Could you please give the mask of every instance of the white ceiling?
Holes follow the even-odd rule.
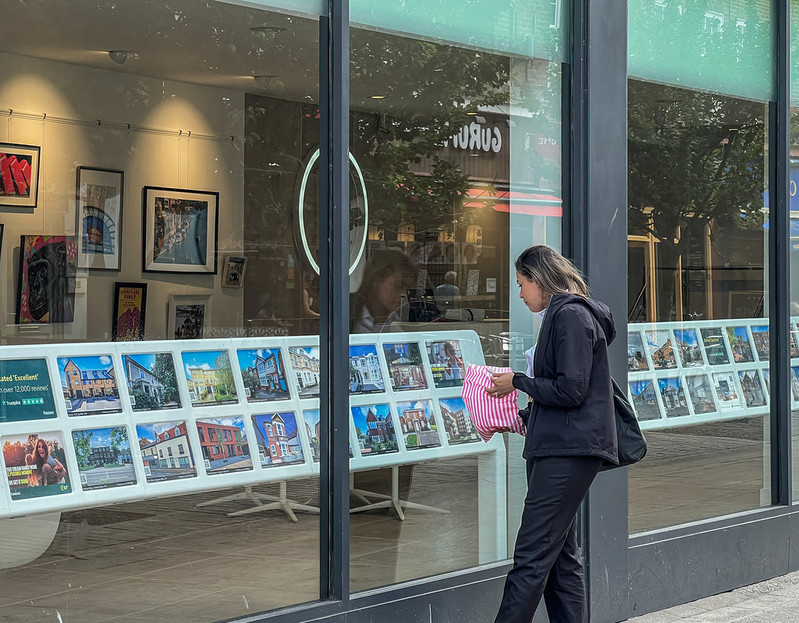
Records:
[[[248,8],[207,0],[4,0],[0,21],[0,51],[145,76],[225,88],[300,101],[318,101],[318,20]],[[109,50],[125,50],[130,53],[124,65],[117,65],[108,56]],[[267,89],[260,88],[253,79],[254,75],[274,75]],[[258,32],[250,29],[259,26],[282,27],[280,32]]]

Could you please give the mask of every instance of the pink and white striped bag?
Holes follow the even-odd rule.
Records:
[[[518,414],[517,397],[519,391],[515,390],[503,398],[497,398],[486,393],[486,389],[492,387],[491,374],[497,374],[511,372],[511,368],[506,368],[469,364],[465,374],[462,395],[474,426],[480,436],[488,443],[494,433],[509,432],[516,432],[524,436],[525,430],[523,422]]]

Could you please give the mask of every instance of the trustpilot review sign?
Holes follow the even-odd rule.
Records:
[[[51,385],[45,359],[21,359],[17,360],[0,360],[0,423],[25,421],[55,418],[56,414]]]

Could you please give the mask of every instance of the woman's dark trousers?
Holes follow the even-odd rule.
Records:
[[[583,569],[578,550],[575,527],[577,511],[602,463],[602,458],[586,456],[554,456],[533,458],[527,462],[528,488],[521,523],[515,547],[513,567],[507,577],[502,601],[494,623],[530,623],[543,593],[550,623],[586,623],[587,612]]]

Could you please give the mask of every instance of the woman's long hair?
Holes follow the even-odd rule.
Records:
[[[42,438],[38,438],[34,446],[34,460],[36,464],[38,470],[41,472],[44,464],[46,463],[50,453],[48,443]],[[39,453],[39,444],[43,444],[45,451],[45,456],[41,457]]]
[[[570,293],[588,297],[588,289],[582,276],[570,261],[553,249],[545,245],[535,245],[528,248],[520,254],[515,263],[515,267],[517,271],[533,281],[542,289],[549,294],[559,294]]]

